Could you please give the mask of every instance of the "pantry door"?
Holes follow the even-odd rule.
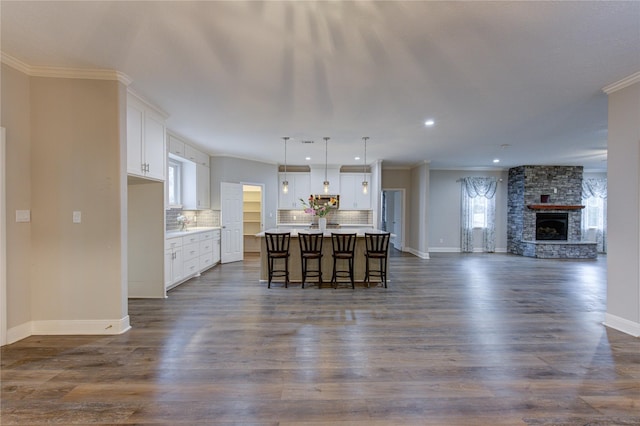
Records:
[[[226,263],[239,261],[243,260],[243,184],[221,182],[221,263]]]

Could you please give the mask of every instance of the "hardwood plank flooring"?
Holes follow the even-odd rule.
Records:
[[[251,256],[243,262],[221,265],[169,292],[169,299],[133,299],[128,303],[133,330],[119,336],[33,336],[1,349],[1,425],[75,424],[304,425],[640,425],[640,340],[603,326],[606,298],[606,256],[594,261],[543,260],[502,254],[433,254],[429,261],[397,252],[390,258],[390,287],[328,288],[273,285],[271,289],[259,281],[259,257]]]

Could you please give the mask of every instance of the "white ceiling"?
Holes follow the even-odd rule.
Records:
[[[640,70],[640,2],[384,2],[380,1],[160,2],[32,2],[1,1],[1,51],[29,65],[117,70],[130,76],[133,89],[170,114],[167,127],[214,155],[228,155],[281,164],[285,158],[282,136],[289,136],[287,164],[305,164],[304,155],[312,156],[311,164],[324,164],[324,136],[329,136],[328,164],[362,164],[353,157],[363,154],[362,136],[369,136],[367,162],[381,159],[386,166],[407,166],[429,161],[432,168],[497,168],[492,159],[500,158],[499,168],[528,164],[584,165],[588,169],[606,169],[607,125],[607,97],[600,89]],[[437,121],[431,129],[422,125],[427,117]],[[314,140],[315,144],[301,144],[301,140]]]

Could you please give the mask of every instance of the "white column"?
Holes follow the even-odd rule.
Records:
[[[634,336],[640,336],[640,72],[602,89],[609,95],[608,150],[608,232],[607,310],[605,318],[605,325]]]

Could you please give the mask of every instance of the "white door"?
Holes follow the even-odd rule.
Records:
[[[403,191],[394,191],[394,218],[393,225],[391,229],[391,232],[396,235],[392,245],[398,250],[402,250],[403,240],[403,219],[404,215],[403,208]]]
[[[221,263],[227,263],[243,260],[243,185],[241,184],[222,182],[221,187]]]

